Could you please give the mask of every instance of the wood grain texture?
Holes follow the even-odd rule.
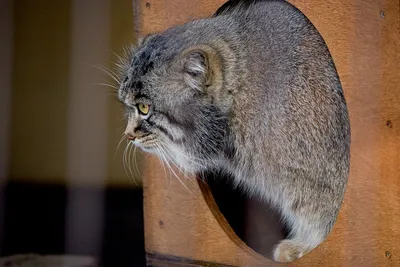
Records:
[[[148,253],[146,256],[146,265],[149,267],[204,267],[233,267],[235,266],[216,263],[200,261],[196,260],[188,259],[180,257],[166,255],[156,254],[152,254]]]
[[[326,241],[308,255],[289,265],[294,266],[400,266],[400,51],[400,9],[398,0],[291,0],[313,23],[323,36],[331,52],[337,67],[349,109],[352,133],[350,178],[343,206],[333,230]],[[156,158],[149,157],[144,170],[144,209],[146,250],[150,253],[159,253],[203,261],[214,262],[238,266],[279,266],[260,256],[238,239],[213,203],[212,196],[202,187],[203,195],[197,183],[181,176],[184,186],[171,175],[166,174]],[[173,25],[212,14],[224,1],[190,0],[154,0],[150,1],[135,0],[136,29],[139,35],[158,31]]]

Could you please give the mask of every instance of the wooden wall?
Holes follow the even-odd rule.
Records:
[[[352,133],[350,178],[343,206],[334,229],[326,241],[308,255],[289,265],[294,266],[400,266],[400,33],[400,12],[398,0],[291,0],[314,24],[325,39],[334,59],[341,79],[349,109]],[[156,158],[150,156],[144,170],[145,235],[147,252],[151,254],[171,255],[199,261],[214,262],[240,266],[275,266],[276,264],[256,253],[237,238],[215,206],[212,197],[205,187],[201,192],[197,183],[182,177],[185,187],[180,184],[172,175],[166,175]],[[188,20],[212,14],[225,0],[176,0],[172,1],[158,0],[134,0],[136,30],[139,35],[157,31]],[[154,265],[162,265],[157,257],[149,256]]]

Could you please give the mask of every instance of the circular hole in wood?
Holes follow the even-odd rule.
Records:
[[[261,153],[261,157],[256,157],[255,163],[249,160],[253,176],[260,180],[268,177],[272,179],[285,178],[288,184],[272,183],[268,196],[260,187],[266,184],[248,180],[248,173],[241,170],[245,160],[231,161],[227,159],[227,166],[231,163],[237,165],[222,168],[238,173],[239,178],[235,177],[236,182],[242,182],[249,191],[258,192],[258,197],[243,193],[239,188],[234,188],[231,182],[234,178],[209,173],[205,175],[206,185],[200,184],[207,203],[224,230],[232,240],[239,237],[246,245],[265,257],[271,258],[276,244],[281,244],[274,253],[275,260],[283,262],[291,261],[301,257],[319,245],[330,231],[335,221],[347,182],[349,163],[350,129],[346,105],[338,75],[328,48],[319,32],[300,10],[284,1],[267,1],[276,12],[268,14],[274,18],[264,22],[277,26],[281,30],[268,32],[275,39],[272,43],[278,44],[278,39],[287,44],[286,49],[280,49],[280,45],[271,45],[280,56],[276,58],[288,60],[287,69],[276,68],[277,76],[271,75],[266,84],[276,79],[276,84],[285,84],[283,77],[289,72],[288,87],[279,87],[285,92],[290,92],[287,98],[282,98],[272,93],[267,94],[268,103],[274,102],[273,97],[277,96],[280,107],[288,112],[272,111],[272,118],[277,114],[283,115],[275,120],[279,123],[271,124],[267,114],[254,124],[249,123],[251,131],[267,134],[259,138],[252,134],[237,135],[249,140],[253,138],[253,143],[244,141],[248,146],[236,142],[230,149],[251,158],[256,153]],[[242,1],[233,0],[228,2],[217,11],[216,16],[240,8],[246,8]],[[274,200],[277,209],[284,210],[286,220],[282,220],[281,216],[273,207],[260,198]],[[263,171],[268,168],[275,169],[274,163],[279,171],[271,175],[264,175]],[[285,221],[290,225],[290,238],[286,239],[289,230],[281,223]],[[271,162],[266,151],[276,151]],[[299,101],[306,94],[308,98],[302,105]],[[295,84],[299,80],[297,92],[291,89]],[[263,106],[262,102],[250,97],[253,102]],[[273,189],[276,184],[280,184],[281,191]],[[275,23],[286,18],[291,18],[284,23]],[[263,141],[272,139],[281,143]],[[330,105],[329,100],[340,104]],[[233,152],[226,157],[236,157]],[[263,165],[262,158],[270,164]],[[310,115],[297,116],[303,112]],[[254,0],[247,3],[263,2]],[[280,31],[288,26],[293,28]],[[272,195],[276,193],[277,202]],[[387,122],[389,128],[393,125]],[[242,118],[251,118],[256,112],[251,116]],[[274,89],[270,92],[279,92]]]
[[[272,251],[275,245],[276,245],[287,236],[287,230],[281,219],[281,215],[267,203],[261,201],[257,198],[247,196],[243,191],[238,188],[234,188],[230,182],[232,178],[226,175],[209,172],[202,177],[205,182],[199,180],[199,184],[206,201],[218,222],[230,238],[235,239],[237,237],[249,247],[259,254],[267,258],[272,259]],[[236,236],[232,236],[233,232]]]

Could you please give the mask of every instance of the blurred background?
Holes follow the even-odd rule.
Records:
[[[117,54],[121,54],[122,49],[135,41],[132,0],[34,0],[0,0],[0,204],[0,257],[24,253],[53,254],[67,254],[92,256],[105,266],[144,266],[144,254],[141,178],[134,174],[136,185],[132,180],[131,174],[124,171],[123,163],[124,141],[117,149],[124,127],[121,108],[115,99],[113,89],[100,85],[116,83],[95,65],[113,69]],[[138,163],[140,169],[140,157]]]

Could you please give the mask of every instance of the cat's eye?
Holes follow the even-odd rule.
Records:
[[[147,115],[149,113],[150,107],[148,104],[145,104],[141,103],[137,105],[137,107],[140,113],[144,115]]]

